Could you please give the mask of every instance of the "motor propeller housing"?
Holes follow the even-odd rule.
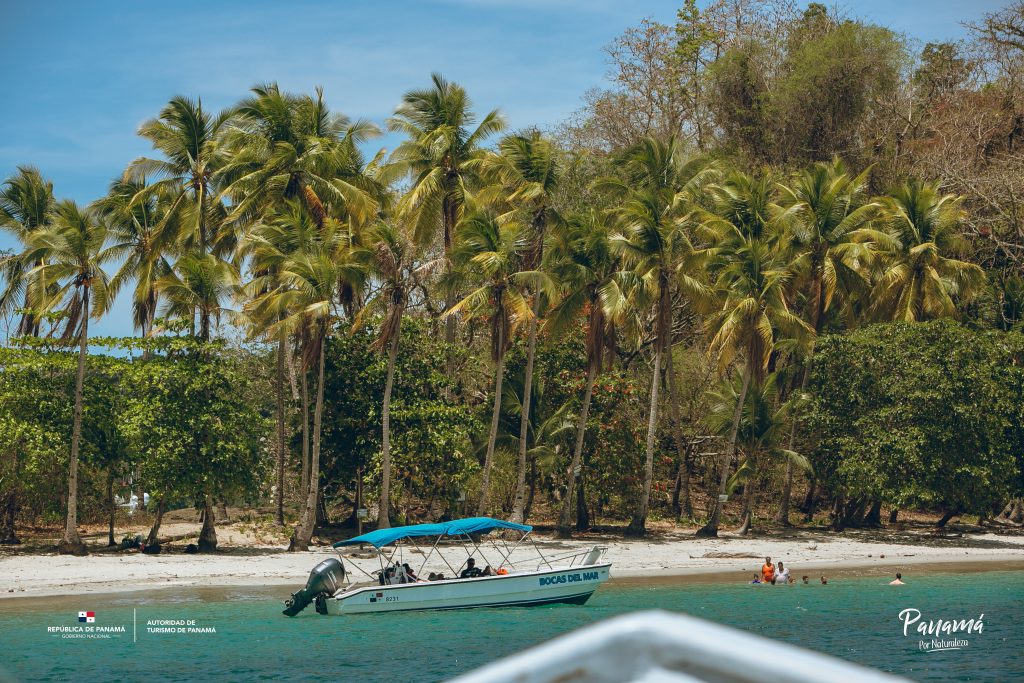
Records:
[[[328,558],[316,565],[311,571],[306,586],[302,589],[293,593],[291,597],[285,601],[285,608],[283,614],[292,617],[297,615],[311,603],[320,596],[328,597],[335,594],[342,585],[345,577],[345,570],[341,561],[336,558]]]

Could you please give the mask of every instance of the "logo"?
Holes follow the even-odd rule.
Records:
[[[374,595],[370,596],[369,602],[373,603],[377,602],[379,599],[383,599],[385,597],[384,596],[383,592],[378,592]]]
[[[96,613],[92,611],[78,611],[77,616],[77,624],[71,625],[46,626],[46,632],[54,637],[66,639],[108,639],[122,636],[126,634],[126,625],[96,625]]]
[[[929,639],[919,639],[918,646],[919,650],[931,652],[964,649],[970,645],[968,638],[958,637],[958,634],[966,635],[981,634],[984,629],[984,613],[975,618],[952,620],[943,619],[923,620],[921,611],[914,608],[906,608],[899,612],[898,618],[903,624],[903,637],[908,637],[914,632],[920,637],[929,637]]]

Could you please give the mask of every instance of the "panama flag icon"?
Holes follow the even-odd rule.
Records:
[[[95,612],[91,611],[79,611],[78,614],[78,621],[86,623],[95,623]]]

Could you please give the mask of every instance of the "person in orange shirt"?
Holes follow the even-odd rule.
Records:
[[[764,583],[770,583],[774,577],[775,573],[775,568],[771,561],[771,557],[765,557],[765,564],[761,567],[762,581]]]

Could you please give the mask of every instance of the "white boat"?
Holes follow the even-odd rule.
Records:
[[[478,517],[437,524],[423,524],[378,530],[336,543],[334,548],[369,544],[375,551],[381,567],[377,572],[367,572],[348,558],[348,566],[362,572],[371,581],[359,583],[350,580],[351,574],[340,556],[323,561],[313,569],[305,588],[293,594],[286,603],[285,615],[295,616],[311,602],[315,602],[317,613],[333,615],[417,610],[458,609],[480,607],[526,606],[559,603],[584,604],[602,583],[610,578],[611,563],[601,561],[605,550],[602,546],[556,558],[547,558],[534,543],[537,559],[529,565],[520,560],[513,564],[511,553],[528,539],[532,527],[484,517]],[[486,575],[469,578],[459,578],[475,553],[486,560],[477,537],[497,529],[520,532],[522,536],[512,544],[490,542],[500,561],[486,566]],[[415,547],[416,538],[436,538],[417,569],[410,567],[412,578],[406,573],[407,564],[394,561],[404,542]],[[441,542],[460,540],[466,548],[466,561],[455,567],[438,550]],[[435,580],[422,580],[422,575],[434,556],[443,562],[451,577]]]
[[[617,617],[584,628],[485,666],[454,679],[450,683],[757,683],[781,681],[787,683],[911,683],[907,680],[816,652],[693,617],[659,611],[643,611]]]

